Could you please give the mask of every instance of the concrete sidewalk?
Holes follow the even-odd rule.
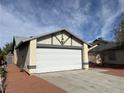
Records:
[[[10,64],[10,66],[9,64],[7,68],[8,74],[7,72],[7,77],[6,84],[5,82],[6,88],[5,93],[66,93],[65,91],[48,82],[40,78],[38,78],[34,76],[30,76],[26,73],[24,72],[20,72],[18,67],[16,65],[12,64]]]

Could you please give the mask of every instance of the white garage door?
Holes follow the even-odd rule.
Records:
[[[59,49],[43,48],[37,48],[37,54],[36,69],[36,73],[48,72],[57,71],[68,70],[77,69],[81,69],[82,67],[81,50],[67,49]]]

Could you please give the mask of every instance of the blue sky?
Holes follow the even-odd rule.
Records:
[[[87,42],[91,41],[99,37],[102,37],[107,40],[112,40],[113,36],[112,33],[112,29],[116,27],[119,23],[121,17],[120,16],[124,11],[124,0],[0,0],[0,47],[2,47],[8,42],[12,41],[13,36],[32,36],[41,34],[45,32],[53,31],[58,30],[64,28],[77,35]]]

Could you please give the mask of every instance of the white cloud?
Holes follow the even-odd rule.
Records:
[[[0,46],[2,46],[6,43],[11,41],[13,36],[17,36],[15,35],[20,36],[18,35],[22,36],[26,36],[35,35],[42,33],[43,32],[50,31],[54,30],[53,31],[57,29],[58,29],[60,28],[54,25],[53,27],[53,25],[45,27],[46,26],[40,26],[33,22],[32,20],[32,23],[30,19],[30,21],[26,20],[22,20],[18,17],[16,16],[11,12],[6,10],[6,8],[0,5]]]
[[[119,11],[124,11],[124,0],[118,0],[119,4],[121,10]]]
[[[29,0],[17,0],[16,2],[12,2],[13,0],[8,3],[5,5],[0,4],[0,33],[1,33],[5,34],[3,35],[0,34],[0,44],[2,44],[2,46],[7,42],[11,40],[13,36],[17,35],[24,36],[35,35],[48,31],[53,31],[57,29],[64,28],[65,28],[83,38],[83,36],[87,38],[86,39],[90,41],[89,38],[91,39],[95,39],[97,37],[102,37],[106,38],[112,28],[113,24],[114,23],[116,18],[123,12],[124,12],[124,0],[118,0],[118,5],[117,10],[113,9],[116,7],[111,7],[115,4],[114,0],[112,1],[105,0],[98,2],[94,2],[100,6],[96,7],[94,3],[93,3],[89,0],[54,0],[48,3],[49,2],[43,2],[42,0],[38,0],[36,3]]]
[[[104,37],[105,38],[110,31],[114,29],[113,26],[112,26],[116,18],[116,17],[120,16],[120,12],[116,13],[115,15],[111,16],[106,19],[105,20],[104,24],[101,30],[101,37]]]
[[[115,23],[116,18],[120,16],[124,11],[124,0],[119,0],[119,6],[118,4],[119,8],[119,10],[118,8],[116,12],[113,8],[112,10],[109,4],[107,4],[108,2],[105,3],[104,1],[102,4],[102,16],[101,16],[103,23],[103,25],[101,29],[101,34],[96,37],[101,37],[106,38],[110,31],[114,29],[113,26],[114,21]]]

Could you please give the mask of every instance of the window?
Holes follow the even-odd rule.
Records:
[[[109,61],[110,60],[116,60],[116,54],[114,50],[113,51],[109,51],[108,54]]]

